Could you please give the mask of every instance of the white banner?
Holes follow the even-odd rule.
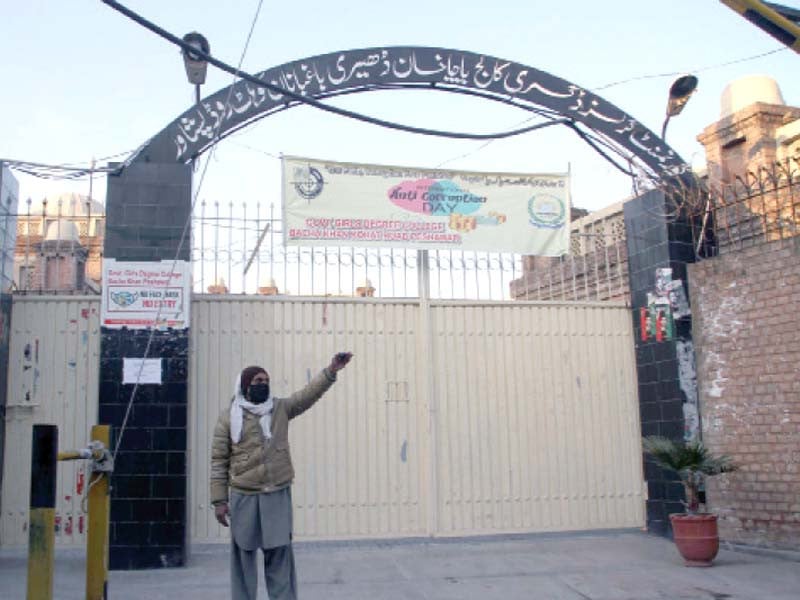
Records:
[[[191,272],[190,263],[186,261],[137,262],[119,262],[114,259],[103,259],[101,321],[103,327],[116,328],[142,329],[151,327],[185,329],[189,326],[189,312],[191,293]]]
[[[313,246],[358,246],[491,251],[535,255],[558,256],[568,251],[570,203],[567,174],[518,174],[451,171],[334,162],[292,157],[283,157],[283,202],[286,244]]]

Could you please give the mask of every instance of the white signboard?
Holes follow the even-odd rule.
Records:
[[[186,261],[138,262],[119,262],[114,259],[103,259],[102,326],[112,328],[127,327],[131,329],[141,329],[150,327],[184,329],[189,326],[189,311],[191,292],[191,276],[190,263]]]
[[[151,359],[133,358],[123,358],[123,384],[162,384],[162,358]]]
[[[285,243],[289,245],[398,247],[511,252],[533,255],[560,256],[568,251],[570,203],[567,174],[518,174],[451,171],[334,162],[292,157],[283,157],[283,202],[285,225]]]

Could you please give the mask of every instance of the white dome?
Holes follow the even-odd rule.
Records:
[[[721,113],[720,118],[725,118],[757,102],[780,105],[785,105],[780,88],[775,80],[769,76],[750,76],[739,79],[727,85],[722,94],[721,101]]]
[[[48,223],[44,242],[45,241],[54,241],[80,243],[79,230],[74,222],[63,220],[58,220],[53,222]]]
[[[83,195],[76,193],[63,193],[58,195],[48,196],[46,199],[46,216],[61,216],[65,217],[80,216],[87,216],[90,212],[92,216],[101,216],[105,214],[105,206],[96,200],[89,200],[88,196]],[[31,216],[42,215],[43,211],[43,200],[31,201],[30,208],[30,212]],[[19,207],[22,214],[26,214],[28,209],[26,203]]]

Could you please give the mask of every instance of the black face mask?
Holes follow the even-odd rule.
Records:
[[[251,384],[248,389],[247,395],[250,402],[254,404],[262,404],[268,400],[270,392],[269,383],[259,383],[257,384]]]

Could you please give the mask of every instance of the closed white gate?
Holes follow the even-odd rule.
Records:
[[[228,532],[217,526],[208,502],[210,443],[216,416],[229,404],[236,375],[245,365],[258,364],[270,370],[274,392],[280,396],[300,388],[341,349],[354,351],[355,359],[319,404],[291,424],[291,446],[297,474],[293,491],[296,537],[306,539],[369,538],[571,530],[644,526],[644,504],[637,400],[630,311],[620,304],[476,302],[322,298],[198,296],[192,304],[190,407],[190,528],[195,542],[228,541]],[[32,423],[58,424],[61,448],[82,447],[97,416],[99,353],[98,298],[14,297],[12,317],[0,546],[26,544]],[[59,463],[57,544],[82,544],[86,522],[79,503],[86,487],[79,462]]]
[[[37,422],[58,425],[59,449],[74,449],[88,444],[91,426],[98,420],[99,321],[100,302],[98,297],[14,296],[12,306],[6,416],[6,434],[0,522],[0,546],[26,545],[28,540],[27,528],[30,496],[31,446],[32,425]],[[56,545],[83,544],[85,537],[86,515],[81,506],[88,478],[86,461],[59,462],[56,497]]]
[[[630,311],[620,304],[430,302],[430,307],[416,301],[206,296],[193,302],[191,409],[191,530],[194,541],[227,541],[228,532],[217,525],[207,501],[210,442],[216,417],[229,404],[236,374],[247,364],[260,364],[269,371],[276,395],[292,393],[324,366],[336,350],[353,350],[355,359],[320,403],[291,425],[291,444],[297,475],[293,491],[296,537],[314,539],[548,531],[644,526],[644,505],[638,409]]]

